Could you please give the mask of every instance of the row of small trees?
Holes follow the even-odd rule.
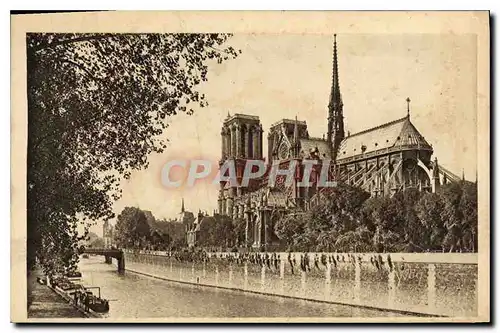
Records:
[[[307,212],[286,215],[275,224],[276,235],[285,243],[288,250],[305,251],[319,251],[394,252],[425,252],[429,251],[470,252],[477,252],[477,187],[474,183],[463,181],[458,183],[450,183],[441,187],[437,193],[420,192],[412,189],[397,193],[391,197],[370,197],[368,193],[354,187],[342,185],[334,189],[322,203]]]
[[[179,249],[187,247],[187,230],[194,227],[192,223],[183,223],[175,221],[157,220],[151,215],[135,207],[127,207],[118,215],[114,233],[114,240],[117,246],[125,248],[152,249],[156,250]],[[234,246],[236,242],[235,227],[232,220],[227,216],[217,214],[213,216],[205,216],[197,233],[197,246],[208,248],[225,248]]]
[[[474,183],[463,181],[458,183],[450,183],[441,187],[437,193],[420,192],[414,189],[410,189],[397,193],[391,197],[371,197],[361,189],[346,185],[341,185],[330,192],[321,203],[308,211],[285,214],[274,224],[274,230],[281,243],[281,250],[304,251],[369,252],[425,252],[429,251],[464,252],[477,252],[477,187]],[[186,246],[186,224],[161,221],[149,221],[144,212],[137,208],[126,207],[118,217],[116,226],[115,239],[119,246],[130,248],[179,249]],[[204,217],[196,235],[198,247],[224,249],[243,245],[245,238],[245,220],[216,215]]]

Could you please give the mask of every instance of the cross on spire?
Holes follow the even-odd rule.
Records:
[[[410,103],[411,101],[409,97],[408,96],[406,100],[407,104],[407,115],[409,118],[410,112]]]

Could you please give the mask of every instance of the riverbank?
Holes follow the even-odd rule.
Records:
[[[27,283],[29,292],[28,297],[28,303],[27,316],[29,319],[46,318],[86,318],[90,316],[74,306],[54,290],[47,285],[43,285],[37,282],[37,277],[41,277],[44,275],[38,271],[34,271],[29,275]]]

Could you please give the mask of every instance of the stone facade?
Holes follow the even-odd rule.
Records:
[[[417,188],[423,191],[435,191],[442,184],[448,181],[456,181],[460,179],[447,170],[438,167],[437,159],[432,161],[433,148],[412,124],[410,117],[410,100],[407,98],[407,116],[354,134],[344,134],[343,104],[339,81],[337,55],[337,44],[335,39],[333,51],[332,85],[328,107],[328,115],[326,123],[326,137],[314,138],[309,135],[306,121],[283,119],[272,125],[267,135],[268,143],[267,159],[268,171],[261,179],[254,180],[246,187],[240,186],[244,168],[248,160],[256,159],[263,160],[262,142],[263,132],[259,117],[241,114],[228,115],[223,124],[221,134],[221,156],[220,165],[228,160],[234,161],[238,184],[234,186],[225,181],[221,181],[218,202],[218,214],[246,220],[246,240],[244,246],[269,250],[279,243],[273,232],[275,222],[284,214],[299,214],[309,209],[320,201],[327,187],[321,188],[317,186],[320,171],[325,161],[331,166],[328,171],[328,180],[335,180],[362,188],[373,196],[390,195],[407,188]],[[292,160],[297,162],[294,179],[291,185],[278,181],[271,187],[268,182],[270,165],[277,161],[280,165],[280,169],[285,169]],[[302,187],[296,186],[304,171],[304,161],[312,159],[318,161],[311,174],[312,187]]]

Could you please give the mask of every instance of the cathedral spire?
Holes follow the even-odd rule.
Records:
[[[330,95],[329,108],[331,108],[341,103],[341,98],[339,80],[338,64],[337,45],[336,38],[336,34],[334,34],[333,58],[332,77],[332,84],[331,91]]]
[[[293,147],[294,157],[298,157],[299,153],[299,145],[300,145],[299,141],[299,137],[298,120],[296,115],[295,118],[294,128],[293,141]]]
[[[344,138],[343,106],[342,98],[340,90],[338,66],[338,60],[336,34],[334,35],[333,56],[332,79],[332,84],[328,108],[329,112],[328,117],[328,128],[327,139],[330,146],[332,159],[336,160],[336,154],[341,142]]]

